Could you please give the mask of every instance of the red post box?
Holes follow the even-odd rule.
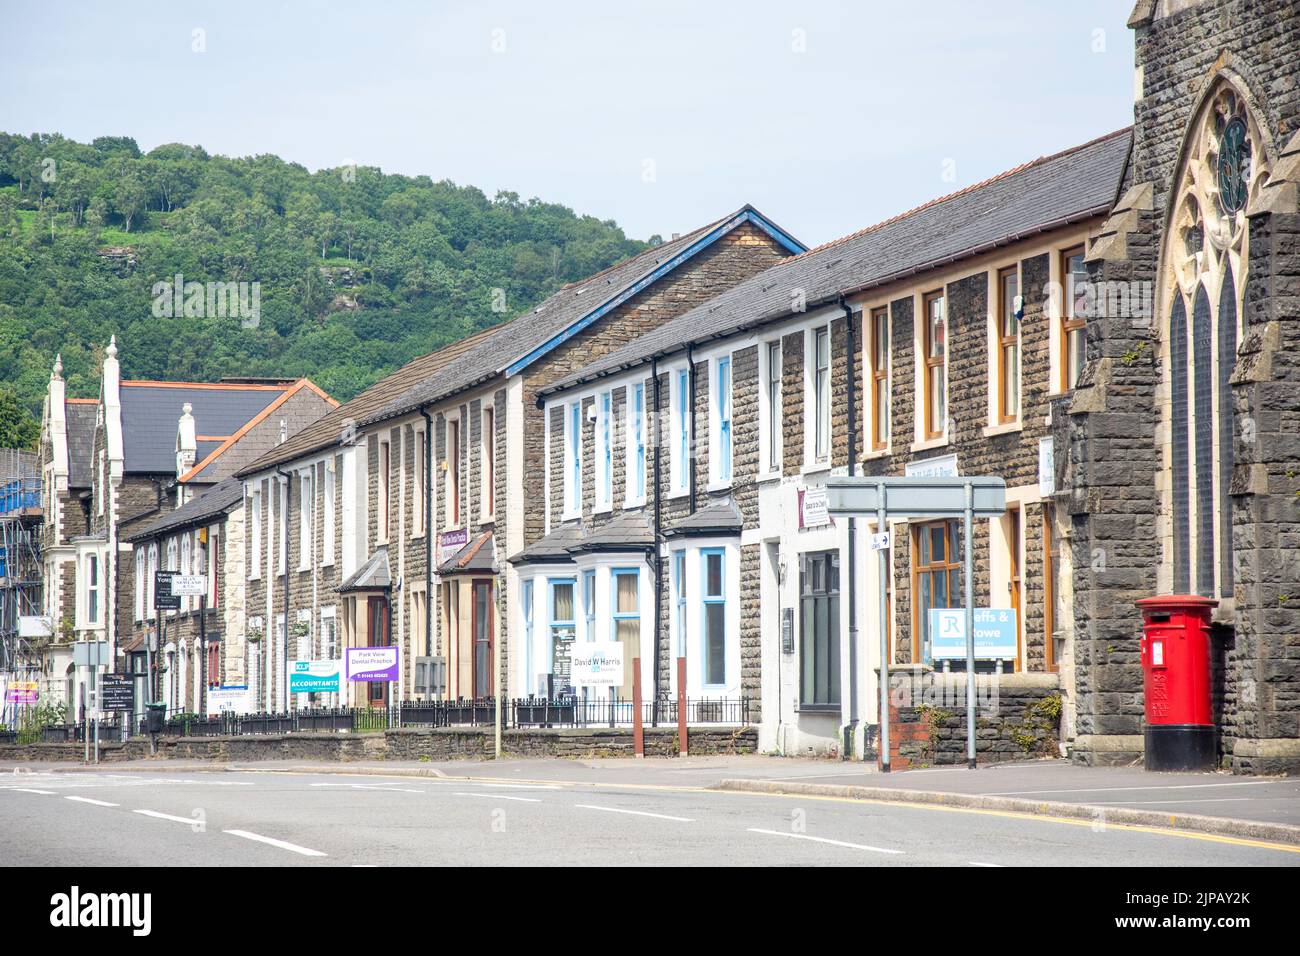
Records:
[[[1144,671],[1145,711],[1145,766],[1148,771],[1211,770],[1216,764],[1217,743],[1212,714],[1210,671],[1210,627],[1212,610],[1219,602],[1205,597],[1182,595],[1148,597],[1136,602],[1143,614],[1144,634],[1141,643],[1141,663]]]

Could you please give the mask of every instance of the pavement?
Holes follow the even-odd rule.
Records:
[[[1086,768],[1053,761],[879,774],[872,766],[792,758],[718,756],[677,759],[540,760],[307,764],[284,760],[230,765],[196,761],[132,761],[87,768],[65,764],[0,765],[0,858],[20,864],[186,865],[429,864],[521,865],[599,862],[647,865],[1126,865],[1300,865],[1300,779],[1244,778],[1221,774],[1149,774],[1134,768]]]

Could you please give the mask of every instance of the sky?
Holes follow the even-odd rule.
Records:
[[[1037,158],[1089,140],[1132,123],[1133,39],[1125,24],[1134,0],[967,0],[823,2],[635,2],[321,2],[313,4],[133,2],[97,3],[0,1],[0,131],[56,133],[85,143],[100,135],[131,135],[144,150],[179,141],[232,157],[271,153],[314,170],[353,163],[557,202],[620,225],[634,238],[685,232],[750,202],[811,247]]]

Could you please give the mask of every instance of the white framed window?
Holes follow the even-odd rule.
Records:
[[[683,494],[689,492],[690,470],[690,376],[687,368],[681,368],[673,374],[671,396],[673,439],[670,461],[670,482],[674,494]]]
[[[338,637],[337,616],[336,606],[321,607],[320,634],[320,652],[323,660],[340,660],[341,654]]]
[[[424,521],[426,486],[426,435],[423,429],[415,429],[413,433],[413,469],[412,492],[412,514],[411,537],[423,535],[425,529]]]
[[[566,518],[578,517],[581,513],[582,450],[581,437],[581,402],[572,402],[565,407],[565,446],[564,509]]]
[[[445,499],[447,503],[446,526],[457,527],[461,521],[460,479],[461,467],[461,422],[458,414],[449,414],[445,421],[445,442],[446,456],[444,460],[445,470]]]
[[[214,525],[207,528],[205,571],[207,576],[208,608],[214,608],[218,606],[219,591],[218,586],[218,577],[220,558],[220,526]]]
[[[646,436],[647,432],[645,382],[638,382],[628,387],[626,419],[627,450],[625,506],[632,507],[644,504],[646,496]]]
[[[250,508],[251,512],[251,524],[250,539],[251,543],[250,568],[250,577],[255,579],[260,577],[262,564],[262,492],[260,481],[253,491]]]
[[[313,523],[315,505],[314,488],[314,468],[301,472],[299,476],[299,532],[300,536],[299,559],[299,571],[310,570],[314,542]]]
[[[596,493],[596,510],[609,510],[612,506],[612,469],[613,449],[612,394],[609,390],[597,394],[597,417],[595,443]]]
[[[324,482],[322,561],[322,565],[333,565],[335,548],[334,544],[336,497],[336,474],[334,461],[332,458],[325,463]]]
[[[495,512],[496,453],[495,430],[495,407],[487,406],[482,409],[481,418],[480,449],[480,510],[481,520],[491,519]]]
[[[86,590],[86,612],[85,617],[86,625],[90,627],[96,627],[100,625],[102,578],[99,555],[95,554],[88,554],[85,560]]]
[[[761,440],[763,469],[767,473],[779,473],[782,469],[782,355],[780,339],[762,343],[760,354],[761,368]]]
[[[389,541],[390,523],[390,509],[389,492],[391,459],[390,452],[390,444],[388,440],[380,440],[378,445],[377,482],[377,538],[380,543]]]
[[[142,621],[146,615],[145,609],[146,605],[145,593],[146,583],[146,562],[147,558],[145,547],[137,546],[135,550],[135,620]]]
[[[732,394],[733,390],[732,371],[733,367],[731,355],[718,357],[714,362],[710,428],[712,451],[710,458],[711,475],[714,485],[730,484],[732,476],[733,455],[732,426]]]
[[[150,544],[148,554],[148,565],[146,575],[146,597],[145,612],[147,620],[155,618],[154,601],[155,589],[154,585],[156,573],[159,567],[159,545],[155,542]]]
[[[890,402],[891,371],[890,316],[888,305],[871,310],[868,314],[866,351],[868,362],[866,380],[869,384],[870,412],[867,423],[867,448],[872,451],[883,452],[889,448],[891,423]]]
[[[828,463],[830,459],[831,425],[831,353],[830,330],[828,326],[811,330],[811,360],[809,364],[811,419],[811,445],[810,450],[812,464]]]
[[[185,532],[180,540],[180,562],[179,569],[182,574],[189,575],[193,573],[193,562],[192,539],[190,533]],[[191,610],[192,599],[188,594],[181,598],[181,608],[182,612]]]
[[[176,538],[173,537],[167,540],[167,545],[166,560],[167,558],[166,570],[173,571],[179,570],[178,565],[178,543]]]
[[[277,510],[278,562],[278,573],[285,574],[287,565],[288,495],[288,481],[280,478],[277,483],[278,498],[276,512]]]

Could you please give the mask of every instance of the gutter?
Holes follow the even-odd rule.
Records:
[[[427,410],[427,406],[423,406],[418,410],[426,423],[425,440],[425,504],[423,517],[425,526],[425,611],[425,655],[431,657],[433,653],[433,644],[432,629],[434,605],[432,591],[433,566],[432,539],[433,520],[432,515],[432,455],[433,441],[432,420]]]
[[[849,516],[847,524],[848,552],[849,666],[849,719],[844,731],[844,745],[841,759],[852,760],[855,754],[856,729],[858,724],[858,644],[856,566],[857,545],[855,517]],[[848,458],[847,474],[854,477],[856,470],[857,405],[856,386],[857,356],[853,321],[854,311],[841,294],[838,304],[844,313],[846,324]]]
[[[285,634],[285,642],[281,657],[282,689],[285,697],[286,713],[289,709],[290,697],[288,690],[288,669],[287,664],[289,652],[290,620],[290,555],[288,545],[288,540],[290,524],[289,513],[291,509],[292,474],[277,467],[276,474],[283,477],[285,481],[284,512],[284,536],[280,543],[285,552],[284,571],[284,588],[283,607]],[[276,559],[274,555],[268,555],[268,564]]]

